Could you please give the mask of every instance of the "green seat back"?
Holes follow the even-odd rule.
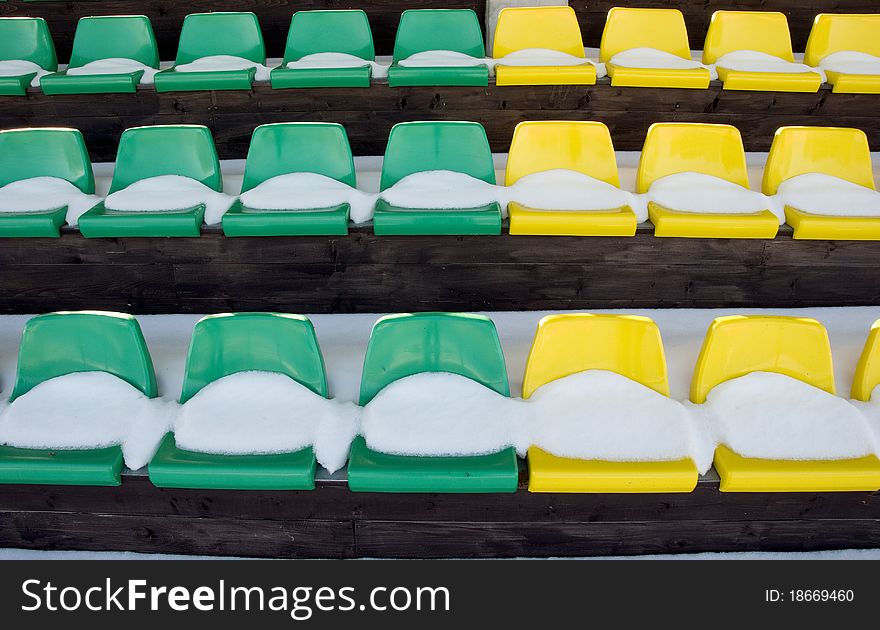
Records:
[[[0,60],[26,60],[36,63],[45,69],[53,71],[57,70],[57,61],[55,49],[46,21],[42,18],[22,18],[12,17],[10,18],[0,18]]]
[[[315,10],[295,12],[292,18],[284,55],[284,64],[310,54],[328,52],[345,53],[373,61],[375,57],[374,45],[368,17],[363,10]]]
[[[202,57],[220,55],[230,55],[244,58],[263,64],[266,60],[264,41],[257,16],[250,12],[218,12],[190,14],[185,17],[181,30],[175,64],[179,65],[189,63]]]
[[[25,326],[19,351],[17,378],[10,401],[22,395],[44,381],[71,373],[98,371],[107,372],[124,380],[151,398],[157,396],[157,386],[152,361],[139,325],[136,319],[130,315],[118,313],[82,311],[49,313],[32,318]]]
[[[211,133],[207,127],[196,125],[158,125],[125,129],[120,139],[110,192],[115,192],[143,179],[164,175],[179,175],[197,180],[216,191],[222,191],[222,178],[219,161]]]
[[[92,194],[95,186],[92,168],[82,135],[79,130],[60,128],[27,128],[0,131],[0,186],[4,186],[12,182],[40,176],[56,177],[69,181],[85,193]]]
[[[400,122],[391,129],[383,162],[381,178],[381,189],[385,190],[407,175],[417,172],[432,170],[447,170],[461,172],[495,185],[495,172],[491,151],[484,128],[477,122],[431,122]]]
[[[494,323],[488,317],[471,314],[440,313],[395,314],[381,318],[372,330],[363,367],[360,392],[360,405],[366,405],[383,388],[396,380],[422,372],[449,372],[475,380],[505,396],[509,396],[509,387],[505,360]]]
[[[81,18],[77,24],[71,52],[70,67],[78,67],[99,59],[114,58],[126,58],[133,59],[153,68],[159,68],[159,57],[154,33],[149,19],[145,16],[106,16]]]
[[[286,374],[319,395],[327,397],[328,391],[322,354],[311,322],[304,316],[272,313],[239,313],[214,315],[203,318],[195,326],[189,350],[180,401],[184,403],[211,382],[231,374],[247,371],[264,371]]]
[[[356,177],[352,154],[344,127],[335,123],[276,123],[258,126],[253,133],[247,157],[242,188],[242,192],[246,192],[266,180],[282,174],[301,172],[318,173],[356,187]]]
[[[420,10],[407,10],[402,13],[395,40],[393,58],[396,62],[417,53],[432,50],[450,50],[481,58],[485,56],[485,46],[477,15],[472,9],[422,9]]]

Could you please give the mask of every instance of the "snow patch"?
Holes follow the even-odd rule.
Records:
[[[265,65],[245,58],[229,55],[214,55],[200,58],[186,64],[174,65],[174,71],[179,72],[213,72],[237,70],[246,70],[252,68],[257,69],[253,81],[269,81],[271,69]]]
[[[75,226],[80,216],[100,202],[100,197],[84,193],[69,181],[54,177],[41,176],[12,182],[0,188],[0,212],[6,213],[29,212],[42,212],[67,207],[66,219],[68,224]]]
[[[835,72],[843,74],[866,75],[880,75],[880,57],[866,53],[857,51],[838,51],[823,58],[819,63],[819,68],[826,72]]]
[[[693,172],[682,172],[659,178],[652,183],[646,195],[646,199],[668,209],[681,212],[723,214],[740,214],[753,213],[769,210],[777,216],[780,226],[785,222],[784,211],[774,199],[719,177]]]
[[[814,72],[820,75],[823,84],[827,79],[822,70],[800,63],[789,62],[779,57],[762,52],[751,50],[738,50],[723,55],[716,60],[715,66],[735,71],[766,73],[807,73]]]
[[[163,175],[143,179],[109,195],[105,201],[105,207],[110,210],[128,212],[167,212],[182,211],[201,204],[206,205],[204,220],[207,225],[219,224],[223,215],[230,208],[236,197],[216,191],[194,179],[177,175]]]
[[[639,47],[619,52],[611,57],[607,62],[612,65],[631,68],[664,69],[684,70],[700,68],[704,68],[709,71],[711,80],[718,79],[716,69],[709,65],[705,65],[696,60],[683,58],[668,52],[653,48],[645,47]]]
[[[159,70],[135,60],[126,58],[105,58],[90,62],[78,67],[68,68],[66,73],[71,76],[86,75],[128,74],[138,71],[144,72],[139,82],[142,85],[150,85],[154,83],[154,76]]]
[[[475,208],[504,200],[503,187],[494,185],[466,174],[447,170],[432,170],[413,173],[402,178],[392,186],[381,192],[379,196],[390,204],[403,208],[431,210]],[[506,207],[502,207],[502,211],[506,216]]]
[[[335,52],[323,52],[306,55],[297,60],[286,63],[286,67],[290,69],[317,69],[340,68],[354,68],[366,66],[371,66],[371,78],[378,79],[387,78],[388,66],[350,54]]]
[[[801,211],[812,214],[831,216],[869,217],[880,217],[880,193],[874,190],[837,177],[821,173],[806,173],[787,179],[778,186],[776,195],[783,204]]]
[[[26,60],[0,60],[0,76],[5,77],[13,77],[36,73],[34,78],[30,82],[30,87],[39,87],[40,83],[40,78],[50,72],[34,62]]]
[[[397,64],[403,67],[471,67],[480,65],[484,65],[488,67],[492,65],[491,59],[486,58],[476,57],[459,52],[450,50],[429,50],[416,53],[406,58],[399,60]]]

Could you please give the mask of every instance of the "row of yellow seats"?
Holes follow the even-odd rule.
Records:
[[[590,369],[612,370],[669,397],[669,388],[663,343],[657,325],[649,318],[633,316],[577,314],[550,316],[541,320],[527,361],[522,396],[528,399],[539,387],[559,378]],[[709,327],[694,371],[690,391],[690,401],[701,405],[715,385],[758,371],[784,374],[835,395],[831,349],[826,329],[816,319],[770,316],[728,316],[715,319]],[[714,466],[721,478],[721,492],[875,491],[880,488],[880,460],[874,455],[849,460],[772,460],[743,457],[722,444],[715,451]],[[693,460],[633,463],[577,460],[556,457],[533,446],[528,453],[529,489],[535,492],[691,492],[699,479]],[[880,382],[880,320],[873,325],[856,370],[850,397],[867,401]]]

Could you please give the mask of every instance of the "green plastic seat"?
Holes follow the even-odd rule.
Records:
[[[268,179],[279,175],[298,172],[318,173],[356,187],[356,178],[352,154],[344,127],[334,123],[276,123],[257,127],[253,134],[245,166],[242,193],[247,192]],[[335,207],[310,210],[262,210],[246,208],[239,200],[222,218],[223,232],[228,236],[287,236],[310,235],[344,235],[348,233],[350,206],[346,202]]]
[[[491,152],[485,130],[478,122],[432,122],[410,122],[395,124],[390,133],[382,168],[380,187],[384,191],[406,176],[420,171],[445,170],[461,172],[495,185],[495,171]],[[496,202],[478,208],[432,210],[403,208],[395,206],[380,198],[376,205],[374,217],[374,232],[378,235],[498,235],[501,231],[501,208]]]
[[[177,72],[175,68],[206,56],[230,55],[244,58],[262,64],[266,64],[266,55],[263,37],[257,16],[250,12],[191,13],[184,18],[174,67],[158,73],[154,79],[157,92],[211,90],[249,90],[254,80],[255,69],[193,72]]]
[[[157,385],[152,362],[137,320],[128,314],[83,311],[52,313],[31,318],[25,326],[19,352],[17,377],[10,401],[14,400],[44,381],[71,373],[95,371],[107,372],[124,380],[151,398],[157,396]],[[120,447],[77,450],[36,450],[1,446],[0,451],[0,483],[72,485],[119,485],[123,459]]]
[[[189,351],[180,400],[182,405],[211,382],[234,373],[256,370],[286,374],[319,395],[327,398],[328,392],[323,359],[312,324],[307,318],[296,315],[268,313],[215,314],[204,318],[195,325]],[[223,489],[298,490],[313,489],[316,460],[311,447],[293,453],[243,456],[214,455],[182,450],[176,446],[173,434],[168,432],[148,468],[151,481],[158,487]]]
[[[56,177],[69,181],[86,194],[93,194],[95,186],[92,168],[82,135],[78,130],[58,128],[27,128],[0,131],[0,187],[13,182],[41,176]],[[0,212],[0,237],[59,237],[59,227],[66,222],[67,206],[40,212]]]
[[[450,50],[481,58],[486,56],[483,37],[476,13],[470,9],[422,9],[418,10],[407,10],[402,13],[396,36],[392,62],[388,76],[389,86],[434,86],[445,85],[468,86],[488,86],[488,67],[483,65],[468,67],[405,67],[399,65],[399,61],[417,53],[433,50]]]
[[[72,49],[69,67],[76,68],[97,60],[111,58],[126,58],[135,60],[153,68],[159,68],[159,59],[156,41],[150,21],[146,16],[106,16],[81,18],[77,24]],[[93,75],[70,75],[63,71],[43,76],[41,80],[41,88],[45,94],[134,93],[143,75],[143,70],[128,73]]]
[[[422,372],[450,372],[472,379],[505,396],[510,396],[504,357],[494,324],[486,316],[446,313],[420,313],[385,316],[377,322],[370,337],[363,369],[360,392],[360,405],[366,405],[386,386],[399,379]],[[348,482],[351,490],[359,492],[443,492],[466,493],[489,492],[514,492],[518,484],[518,462],[514,449],[510,448],[491,455],[459,457],[424,457],[391,455],[375,452],[368,448],[363,438],[357,438],[352,445],[348,468]]]
[[[292,16],[282,66],[271,71],[271,83],[273,88],[354,87],[370,87],[371,69],[369,65],[352,68],[314,68],[292,69],[285,67],[289,62],[296,61],[305,56],[318,53],[345,53],[371,61],[375,59],[374,43],[367,15],[363,10],[316,10],[295,12]]]
[[[57,61],[54,45],[47,24],[43,18],[0,18],[0,61],[21,60],[33,62],[46,70],[53,72],[57,70]],[[28,73],[20,76],[0,76],[0,95],[24,95],[37,73]]]
[[[198,125],[158,125],[130,128],[124,131],[120,139],[110,192],[116,192],[140,180],[163,175],[179,175],[197,180],[216,191],[222,192],[222,177],[216,149],[209,128]],[[79,228],[83,236],[90,238],[141,237],[186,237],[199,236],[205,213],[204,204],[178,211],[134,212],[109,210],[101,203],[80,217]]]

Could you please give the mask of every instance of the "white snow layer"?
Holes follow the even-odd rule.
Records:
[[[67,69],[67,75],[75,76],[78,75],[97,75],[120,74],[127,74],[142,70],[144,72],[138,84],[145,85],[150,85],[154,83],[154,76],[159,70],[135,60],[127,58],[106,58],[93,61],[84,65]]]
[[[244,207],[256,210],[309,210],[329,208],[345,203],[350,204],[350,219],[355,223],[367,222],[372,216],[377,195],[364,192],[332,178],[320,174],[301,172],[279,175],[266,180],[257,186],[241,195],[240,200]]]
[[[335,52],[323,52],[306,55],[297,60],[286,63],[286,67],[290,69],[313,69],[352,68],[370,66],[371,70],[371,77],[375,79],[387,78],[388,66],[350,54]]]
[[[41,77],[51,72],[46,70],[34,62],[26,60],[0,60],[0,76],[4,77],[19,76],[36,73],[34,78],[30,82],[30,87],[39,87]]]
[[[863,217],[880,217],[880,193],[874,190],[834,176],[820,173],[806,173],[787,179],[778,186],[776,195],[783,204],[804,212],[817,215]]]
[[[516,51],[499,58],[477,57],[450,50],[432,50],[419,52],[397,62],[399,66],[406,67],[469,67],[481,65],[486,66],[490,74],[494,73],[497,65],[539,67],[568,66],[584,65],[588,64],[596,67],[597,79],[606,76],[604,64],[582,57],[578,57],[558,50],[539,48],[530,48]]]
[[[865,75],[880,75],[880,57],[866,53],[857,51],[838,51],[823,58],[819,63],[819,67],[824,71],[836,72],[844,74]]]
[[[318,462],[331,472],[340,469],[347,460],[351,441],[357,433],[359,408],[353,403],[326,399],[284,374],[252,371],[229,375],[207,385],[181,407],[174,427],[177,446],[186,450],[218,454],[265,454],[294,452],[312,445]]]
[[[59,178],[42,176],[12,182],[0,188],[0,212],[42,212],[67,207],[66,219],[69,224],[75,226],[80,216],[100,202],[100,197],[84,193],[69,181]]]
[[[120,445],[127,468],[136,470],[146,465],[155,453],[162,438],[170,426],[171,415],[166,401],[149,399],[139,390],[123,380],[105,372],[80,372],[66,375],[44,381],[8,405],[0,416],[0,443],[21,448],[46,449],[92,449]]]
[[[622,51],[612,56],[607,63],[623,67],[633,68],[685,70],[699,68],[708,69],[711,81],[717,79],[717,73],[714,67],[710,65],[705,65],[696,60],[683,58],[668,52],[648,47],[640,47]]]
[[[396,207],[427,210],[434,209],[440,210],[456,208],[463,209],[483,206],[500,200],[503,187],[497,186],[463,173],[445,170],[415,172],[402,178],[392,186],[381,192],[379,196]]]
[[[781,226],[785,220],[783,208],[774,199],[719,177],[693,172],[682,172],[659,178],[652,183],[646,196],[648,200],[668,209],[681,212],[723,214],[737,214],[754,213],[769,209],[776,215]]]
[[[105,201],[105,207],[109,210],[131,212],[168,212],[181,211],[201,204],[205,205],[204,222],[209,225],[219,224],[223,215],[230,208],[236,197],[216,191],[194,179],[176,175],[163,175],[143,179],[109,195]]]
[[[746,457],[789,460],[834,460],[856,458],[879,453],[877,440],[865,415],[851,402],[794,378],[775,373],[755,372],[722,383],[710,390],[705,404],[696,406],[712,427],[717,442]]]
[[[715,66],[735,71],[766,73],[806,73],[813,72],[819,74],[824,84],[826,78],[822,70],[800,63],[789,62],[779,57],[754,50],[738,50],[723,55],[716,60]]]
[[[254,81],[268,81],[270,77],[270,73],[271,69],[265,65],[245,58],[229,55],[214,55],[200,58],[189,63],[174,66],[174,71],[179,72],[212,72],[236,70],[244,70],[252,68],[256,68],[256,73],[254,77]]]

